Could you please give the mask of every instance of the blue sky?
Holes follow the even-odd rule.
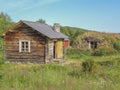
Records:
[[[13,21],[17,22],[20,20],[24,20],[35,21],[41,18],[46,20],[46,22],[50,25],[52,25],[54,23],[59,23],[64,26],[67,26],[78,27],[93,30],[103,32],[109,32],[120,33],[120,0],[0,0],[0,12],[4,12],[8,14],[12,19]]]

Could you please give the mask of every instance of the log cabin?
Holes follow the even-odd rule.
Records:
[[[4,40],[4,44],[5,48],[4,49],[5,55],[5,59],[10,62],[23,62],[40,63],[47,63],[51,62],[55,60],[56,61],[60,61],[64,60],[65,56],[65,48],[68,47],[68,37],[60,32],[60,25],[57,23],[55,23],[53,27],[49,26],[50,25],[40,23],[38,22],[34,22],[21,20],[3,34]]]

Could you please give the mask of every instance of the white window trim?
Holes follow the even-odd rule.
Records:
[[[28,52],[30,52],[30,40],[19,40],[19,52],[22,52],[22,42],[28,42]]]

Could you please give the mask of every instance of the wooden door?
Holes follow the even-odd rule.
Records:
[[[56,51],[55,49],[56,53],[55,51],[56,55],[56,58],[63,58],[63,42],[61,41],[57,41],[56,44]]]

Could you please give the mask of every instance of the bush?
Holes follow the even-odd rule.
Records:
[[[71,64],[72,68],[72,72],[71,70],[68,74],[69,75],[76,78],[80,78],[82,75],[81,65],[78,66],[77,64],[77,66],[73,64]]]
[[[96,63],[102,66],[110,67],[119,66],[119,62],[120,60],[109,60],[105,61],[99,62]]]
[[[115,53],[115,50],[113,48],[109,47],[106,47],[102,46],[100,47],[94,51],[92,55],[96,56],[100,56],[107,55]]]
[[[92,55],[95,56],[101,56],[105,54],[105,49],[101,48],[100,48],[96,50],[95,50]]]
[[[95,61],[91,59],[88,59],[83,62],[82,63],[82,68],[83,72],[87,72],[92,73],[96,72],[96,62]]]
[[[117,41],[113,43],[113,48],[118,51],[120,51],[120,41]]]

